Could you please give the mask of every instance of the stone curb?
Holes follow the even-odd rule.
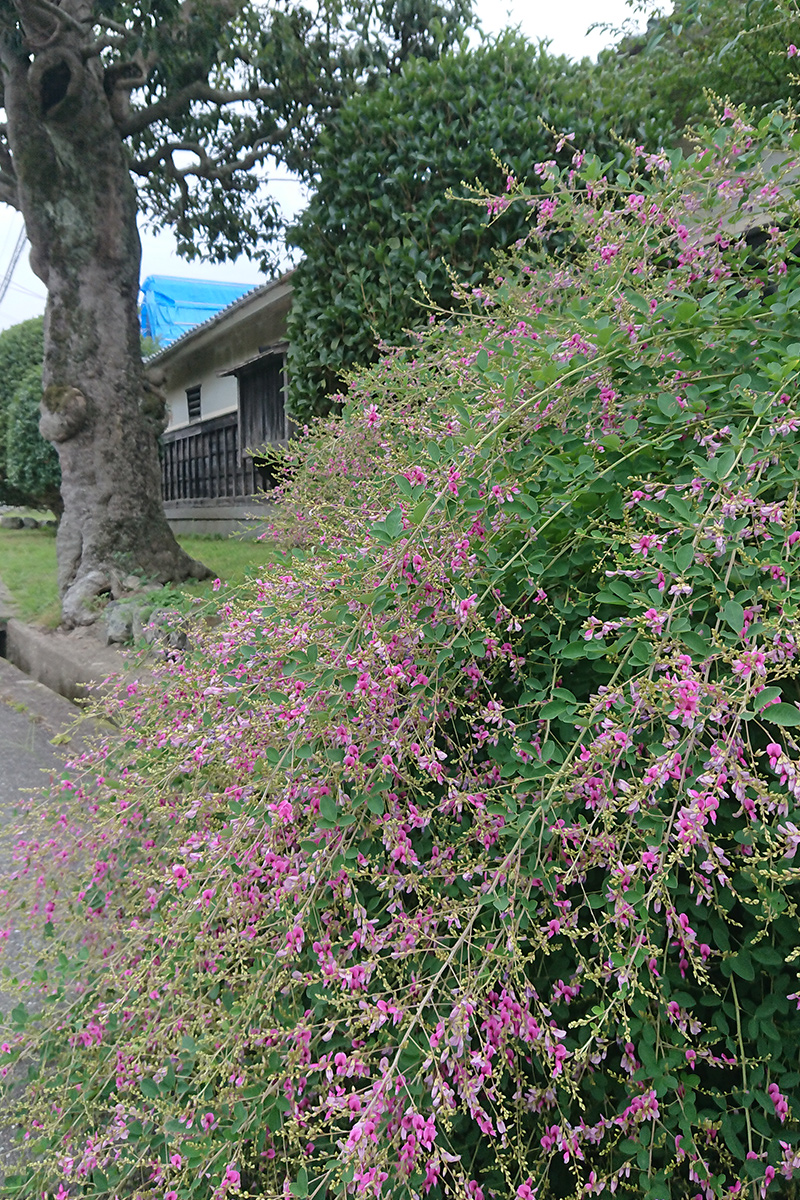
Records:
[[[72,703],[60,695],[56,694],[43,684],[31,678],[7,660],[0,658],[0,701],[28,714],[32,720],[42,724],[48,733],[55,737],[69,733],[80,716],[80,710]]]
[[[96,639],[87,636],[81,640],[72,635],[35,629],[14,618],[0,616],[0,626],[5,625],[5,658],[33,680],[70,701],[79,702],[97,695],[97,687],[111,675],[139,677],[150,672],[145,669],[137,669],[118,651],[99,645]]]

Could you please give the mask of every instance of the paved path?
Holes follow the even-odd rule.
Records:
[[[75,743],[53,746],[52,739],[65,733],[74,723],[78,710],[70,703],[32,680],[4,659],[0,659],[0,825],[5,825],[13,816],[13,810],[20,792],[33,790],[47,783],[52,774],[59,774],[67,753],[75,750]],[[36,953],[36,947],[17,930],[13,930],[1,953],[3,962],[24,972],[25,966]],[[4,1124],[0,1113],[0,1178],[16,1160],[13,1131]],[[0,1011],[4,1014],[19,1000],[0,987]],[[11,868],[7,850],[4,846],[0,854],[0,876]]]
[[[68,729],[79,713],[72,704],[30,679],[6,660],[0,659],[0,822],[5,820],[21,789],[35,788],[46,782],[50,772],[59,770],[69,747],[53,746],[52,739]]]
[[[29,678],[6,660],[0,658],[0,828],[15,819],[14,809],[21,793],[29,792],[46,785],[52,777],[60,774],[65,758],[76,749],[74,741],[53,745],[54,737],[67,735],[79,712],[72,704]],[[9,939],[4,944],[1,957],[3,965],[19,965],[22,971],[35,950],[16,929],[12,929]],[[0,877],[13,870],[8,847],[0,843]],[[0,985],[0,1012],[6,1013],[9,999]]]

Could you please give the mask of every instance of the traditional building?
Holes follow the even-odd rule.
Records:
[[[171,419],[162,439],[162,490],[166,515],[174,529],[182,532],[229,533],[265,503],[252,498],[271,485],[269,462],[257,452],[268,444],[285,443],[291,434],[291,422],[286,411],[286,323],[292,296],[291,274],[245,293],[150,357],[145,365],[165,389]]]

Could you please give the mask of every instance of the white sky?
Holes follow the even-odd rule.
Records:
[[[618,28],[625,20],[638,21],[625,0],[476,0],[476,10],[486,32],[498,32],[507,25],[518,26],[531,39],[549,39],[552,51],[576,58],[595,57],[598,51],[616,40],[612,33],[586,33],[591,25],[606,22]],[[256,284],[263,280],[257,268],[244,258],[228,264],[188,263],[177,256],[171,234],[153,233],[142,229],[142,279],[152,274],[235,281]],[[12,281],[0,306],[0,330],[44,312],[45,294],[43,285],[29,268],[27,246],[13,274]],[[6,206],[0,206],[0,280],[6,274],[22,224],[22,216]],[[305,202],[302,190],[296,183],[281,180],[273,182],[273,192],[288,216],[300,210]]]

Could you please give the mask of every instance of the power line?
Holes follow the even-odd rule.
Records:
[[[27,240],[26,230],[24,224],[19,235],[8,266],[4,276],[0,285],[0,303],[1,305],[9,288],[14,272]]]
[[[10,285],[10,290],[20,293],[26,296],[41,301],[46,301],[46,296],[38,292],[12,282]]]

